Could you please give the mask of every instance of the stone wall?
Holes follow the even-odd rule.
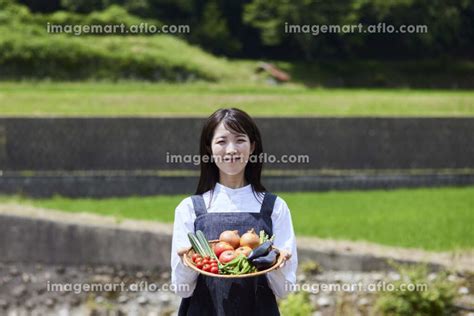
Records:
[[[198,154],[198,144],[203,118],[0,118],[0,194],[22,194],[38,197],[44,197],[56,194],[75,197],[86,196],[96,197],[163,194],[190,194],[196,189],[198,166],[191,161],[186,163],[184,157]],[[470,118],[258,118],[257,122],[262,132],[265,152],[278,160],[273,163],[266,163],[264,170],[269,172],[263,181],[270,191],[303,191],[459,185],[473,185],[474,179],[474,119]],[[289,164],[281,162],[283,155],[299,155],[307,157],[310,161]],[[181,155],[183,162],[169,163],[170,155]],[[158,172],[172,172],[171,176],[163,176]],[[275,172],[284,172],[276,177]]]
[[[262,132],[265,152],[280,157],[284,155],[309,155],[309,163],[285,164],[281,162],[267,165],[268,169],[407,169],[474,168],[474,118],[258,118],[257,122]],[[200,118],[1,118],[0,123],[0,170],[16,171],[29,170],[198,170],[192,163],[166,163],[167,153],[185,155],[198,154],[200,130],[204,120]]]

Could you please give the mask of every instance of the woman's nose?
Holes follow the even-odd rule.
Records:
[[[236,153],[236,149],[235,145],[231,142],[232,143],[229,143],[226,149],[227,154]]]

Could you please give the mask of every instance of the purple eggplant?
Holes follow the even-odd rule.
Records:
[[[270,241],[266,241],[254,249],[252,251],[249,255],[248,258],[248,260],[252,260],[257,258],[260,257],[267,255],[270,251],[272,247],[273,243]]]
[[[266,256],[262,256],[251,260],[251,263],[259,270],[264,270],[269,268],[274,265],[277,261],[278,257],[280,253],[278,249],[272,249]]]

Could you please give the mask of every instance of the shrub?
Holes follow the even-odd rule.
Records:
[[[21,22],[25,23],[33,21],[33,16],[27,6],[17,4],[11,0],[0,0],[0,25],[4,25],[13,22]]]
[[[127,10],[120,6],[116,5],[112,5],[101,11],[95,11],[88,14],[80,14],[72,12],[62,11],[57,11],[51,14],[41,15],[39,14],[35,15],[37,24],[46,25],[47,22],[56,25],[79,25],[77,24],[86,25],[119,25],[123,24],[129,27],[132,25],[138,25],[141,23],[146,23],[158,27],[163,26],[161,22],[157,20],[139,18],[139,17],[130,14]],[[110,35],[106,33],[98,34],[93,35]],[[151,32],[150,34],[144,33],[140,35],[153,35]],[[127,35],[118,33],[114,35]]]
[[[302,263],[301,266],[301,270],[306,274],[310,275],[314,275],[319,274],[323,272],[323,268],[321,266],[317,261],[309,260],[307,261]]]
[[[281,301],[279,306],[280,312],[282,316],[309,316],[312,314],[313,310],[309,296],[309,293],[305,291],[299,291],[301,292],[293,293],[289,294],[287,298]]]
[[[453,308],[452,304],[457,294],[457,286],[447,279],[447,272],[442,272],[438,273],[435,278],[429,278],[426,265],[410,266],[404,267],[400,265],[396,265],[392,263],[401,275],[401,278],[393,283],[395,290],[380,292],[379,296],[375,304],[375,309],[385,315],[415,316],[428,315],[432,316],[441,315],[449,315]],[[402,284],[409,284],[409,283],[417,285],[423,284],[427,284],[427,289],[423,291],[409,291],[404,289]]]

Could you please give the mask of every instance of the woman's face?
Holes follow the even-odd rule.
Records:
[[[222,122],[216,127],[211,144],[211,148],[214,161],[221,172],[222,172],[228,175],[237,175],[244,172],[245,168],[250,156],[254,149],[254,144],[251,144],[249,137],[245,134],[236,134],[235,132],[227,130]]]

